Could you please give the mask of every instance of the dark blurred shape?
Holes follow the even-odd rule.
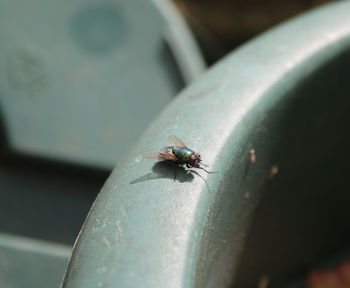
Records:
[[[286,1],[270,0],[265,1],[251,0],[173,0],[184,15],[187,20],[190,24],[202,49],[208,64],[212,64],[235,48],[258,34],[275,25],[280,23],[285,20],[317,6],[329,2],[333,0],[290,0]]]
[[[343,263],[332,269],[328,270],[315,270],[311,271],[306,280],[305,284],[305,288],[346,288],[350,287],[350,261],[347,261]]]
[[[39,158],[14,153],[4,150],[0,157],[0,231],[20,235],[62,243],[73,244],[79,230],[96,196],[109,174],[109,171]]]

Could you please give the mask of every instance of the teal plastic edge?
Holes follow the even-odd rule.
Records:
[[[226,287],[234,274],[234,268],[243,240],[234,241],[224,236],[245,231],[249,223],[249,218],[259,197],[253,194],[250,201],[244,201],[238,194],[240,182],[243,176],[249,150],[257,146],[248,137],[254,137],[253,127],[267,115],[276,103],[288,100],[288,91],[323,64],[350,47],[350,2],[341,1],[320,8],[305,14],[275,28],[248,43],[228,56],[177,97],[150,126],[132,149],[117,165],[95,202],[77,240],[62,287]],[[166,145],[167,136],[172,134],[179,136],[193,149],[202,153],[204,161],[210,165],[209,169],[219,173],[207,175],[199,170],[201,177],[195,174],[187,174],[181,170],[175,184],[169,167],[154,167],[152,161],[143,159],[138,155],[153,153]],[[212,233],[225,231],[226,227],[213,227],[218,223],[209,219],[221,219],[219,215],[231,215],[231,227],[214,243]],[[268,155],[264,155],[257,174],[270,166]],[[232,212],[220,210],[230,200]],[[222,266],[230,276],[225,281]],[[272,149],[274,143],[265,145]],[[257,163],[260,158],[257,150]],[[224,257],[230,255],[229,260]]]

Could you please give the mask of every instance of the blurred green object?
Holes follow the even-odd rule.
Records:
[[[348,177],[350,156],[347,152],[350,142],[349,128],[350,120],[350,1],[340,1],[307,13],[269,31],[232,53],[187,89],[167,107],[145,132],[143,136],[116,167],[95,202],[75,246],[63,284],[63,288],[116,287],[238,287],[284,287],[329,256],[347,248],[350,240]],[[167,136],[172,134],[181,138],[193,149],[202,153],[203,159],[216,174],[207,175],[201,171],[191,172],[178,167],[177,182],[173,182],[174,168],[166,164],[156,164],[137,155],[156,152],[166,144]]]
[[[0,287],[5,288],[25,287],[28,288],[51,287],[59,287],[65,267],[71,254],[71,247],[17,236],[13,235],[5,234],[0,233]]]
[[[63,161],[67,161],[111,170],[118,159],[140,135],[147,125],[182,88],[199,76],[204,69],[204,64],[200,53],[187,27],[173,6],[168,1],[118,0],[103,2],[94,0],[84,1],[45,1],[31,0],[24,3],[15,1],[3,1],[0,5],[1,15],[0,19],[1,27],[0,64],[3,68],[0,72],[0,96],[1,114],[10,148],[18,152]]]

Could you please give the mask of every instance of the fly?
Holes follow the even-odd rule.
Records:
[[[204,170],[208,174],[215,172],[210,172],[206,170],[203,166],[207,166],[202,163],[201,156],[199,152],[195,152],[191,149],[187,147],[185,143],[175,135],[170,135],[168,141],[169,139],[169,146],[164,147],[160,151],[150,155],[143,155],[143,157],[148,158],[152,158],[165,161],[170,161],[176,163],[180,165],[186,165],[187,168],[195,168]]]

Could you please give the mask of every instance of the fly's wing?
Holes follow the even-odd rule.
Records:
[[[161,149],[159,153],[160,159],[173,161],[177,161],[178,159],[172,152],[172,151],[166,148],[162,148],[164,149]]]
[[[140,155],[144,158],[153,159],[160,159],[160,152],[155,152],[157,153],[150,154],[146,154]]]
[[[180,139],[176,136],[174,135],[170,135],[168,138],[169,145],[172,146],[176,147],[183,148],[187,147],[185,143]]]
[[[161,160],[165,160],[176,161],[179,159],[171,152],[172,151],[166,148],[164,148],[159,151],[161,152],[157,152],[153,154],[148,154],[142,155],[142,157],[147,158]]]

